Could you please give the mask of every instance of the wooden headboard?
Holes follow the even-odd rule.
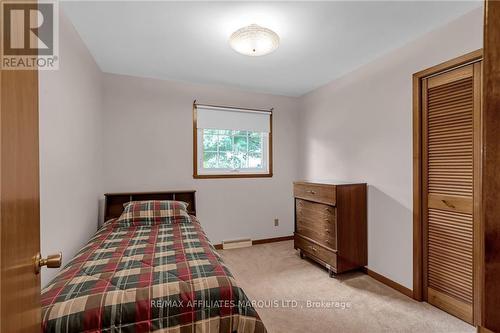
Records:
[[[174,200],[188,202],[188,212],[192,215],[196,215],[195,190],[184,190],[182,191],[172,191],[150,192],[141,192],[119,193],[108,193],[104,194],[105,198],[105,204],[104,221],[114,218],[118,218],[122,213],[124,208],[123,204],[132,201],[155,200]]]

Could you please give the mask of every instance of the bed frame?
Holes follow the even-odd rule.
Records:
[[[131,201],[154,200],[176,200],[188,203],[188,211],[190,215],[196,215],[196,211],[195,190],[181,190],[177,191],[146,192],[105,193],[105,204],[104,221],[114,218],[118,218],[124,210],[124,204]]]

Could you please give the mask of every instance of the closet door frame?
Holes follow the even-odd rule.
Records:
[[[458,67],[474,63],[474,69],[480,69],[484,50],[480,49],[424,70],[413,75],[413,201],[413,298],[419,301],[426,301],[426,288],[424,276],[426,268],[425,263],[424,243],[426,239],[424,222],[426,205],[424,200],[425,194],[424,182],[426,178],[423,165],[424,159],[423,134],[423,107],[422,98],[425,78],[440,73],[452,70]],[[481,293],[483,281],[482,263],[484,254],[482,233],[483,227],[481,216],[481,200],[474,200],[473,212],[474,220],[478,222],[474,223],[473,268],[473,291],[474,295],[473,304],[473,321],[476,325],[480,323],[481,309]],[[475,163],[481,163],[482,155],[481,139],[482,132],[481,119],[474,118],[474,170],[474,185],[474,198],[481,198],[481,165]],[[481,90],[473,93],[479,95],[479,102],[482,94]],[[480,109],[482,105],[477,105]]]

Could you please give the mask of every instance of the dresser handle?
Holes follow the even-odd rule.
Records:
[[[330,233],[330,229],[325,229],[325,232]]]
[[[309,246],[312,251],[316,252],[318,250],[312,246]]]
[[[317,194],[316,193],[315,191],[311,190],[307,190],[307,192],[313,195]]]

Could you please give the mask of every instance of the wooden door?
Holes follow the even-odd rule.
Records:
[[[422,137],[423,159],[422,170],[424,246],[424,298],[430,303],[470,323],[474,323],[474,314],[473,307],[475,294],[474,249],[474,231],[478,224],[479,176],[480,147],[481,85],[481,63],[477,62],[426,78],[422,79]]]
[[[40,332],[40,277],[34,270],[34,256],[40,251],[39,206],[39,161],[38,126],[38,72],[31,70],[0,70],[0,199],[1,203],[0,214],[0,329],[1,333]]]

